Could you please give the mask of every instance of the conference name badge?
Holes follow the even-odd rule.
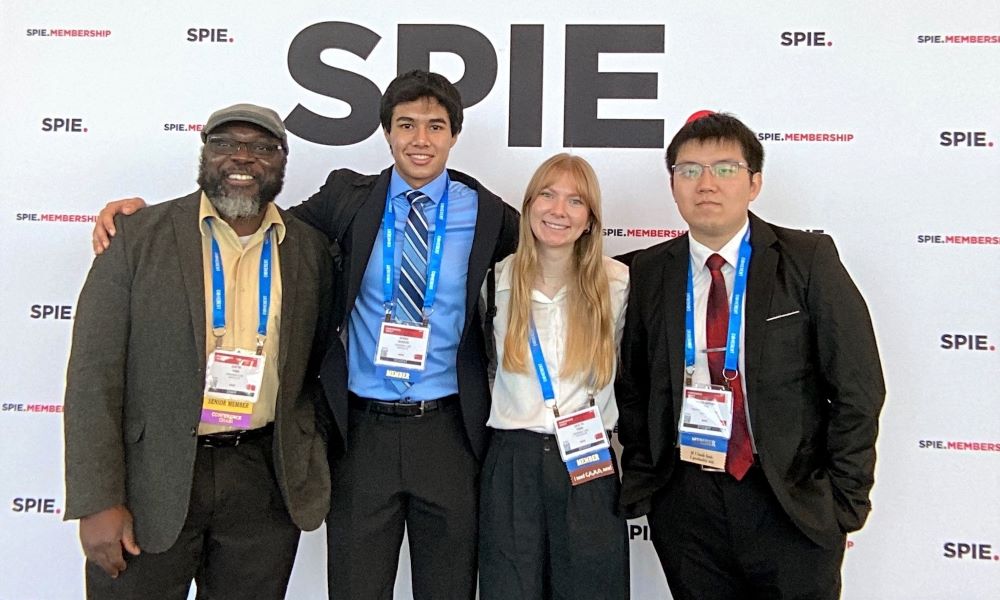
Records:
[[[680,454],[682,460],[715,469],[724,469],[728,444],[731,433],[733,405],[732,392],[719,386],[692,385],[685,386],[680,422],[678,427]]]
[[[593,405],[569,414],[555,417],[555,431],[560,454],[567,467],[572,485],[576,486],[592,480],[615,474],[609,448],[610,444],[598,407]]]
[[[215,349],[209,356],[206,369],[206,381],[204,390],[201,423],[228,426],[244,429],[249,428],[254,404],[259,398],[265,360],[265,355],[239,349],[231,350]]]
[[[417,381],[426,364],[430,325],[425,325],[385,321],[380,324],[380,330],[374,361],[378,375],[383,378],[413,383]]]

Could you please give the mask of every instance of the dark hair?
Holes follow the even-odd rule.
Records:
[[[461,131],[463,119],[463,108],[460,94],[453,84],[440,74],[421,70],[414,70],[399,75],[391,82],[382,96],[380,106],[380,119],[382,127],[387,132],[391,130],[391,121],[394,108],[399,104],[410,102],[424,98],[434,98],[444,107],[448,114],[452,137]]]
[[[689,141],[703,142],[709,140],[721,142],[734,142],[739,144],[751,174],[763,171],[764,150],[755,133],[733,115],[724,113],[713,113],[685,124],[675,135],[668,146],[666,153],[666,161],[668,169],[675,163],[680,148]]]

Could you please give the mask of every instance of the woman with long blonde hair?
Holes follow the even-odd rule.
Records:
[[[603,256],[600,188],[592,167],[580,157],[562,153],[549,158],[535,172],[526,189],[521,212],[519,245],[515,254],[496,264],[494,326],[497,366],[489,425],[494,431],[481,475],[480,518],[480,595],[481,599],[540,598],[628,598],[628,560],[625,522],[617,508],[619,484],[616,462],[607,442],[617,418],[613,383],[628,287],[628,270],[623,264]]]

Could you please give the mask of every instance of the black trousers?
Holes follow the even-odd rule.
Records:
[[[816,545],[798,529],[782,509],[759,467],[753,467],[740,482],[725,473],[704,472],[696,465],[680,462],[666,487],[658,493],[648,516],[651,538],[666,576],[674,600],[715,600],[788,599],[819,600],[839,598],[841,589],[840,571],[846,542],[831,549]]]
[[[331,460],[332,498],[327,523],[328,549],[328,586],[330,599],[357,600],[391,600],[405,526],[410,550],[413,597],[417,600],[443,599],[458,600],[475,597],[476,578],[478,462],[469,448],[457,402],[419,417],[388,416],[351,408],[346,455]]]
[[[608,476],[574,487],[559,453],[555,437],[522,430],[495,430],[482,472],[480,523],[480,599],[485,600],[536,599],[617,600],[629,598],[629,566],[626,522],[618,509],[619,480],[617,476]]]
[[[230,448],[198,448],[187,519],[175,544],[163,553],[142,552],[138,557],[125,553],[127,568],[114,580],[88,560],[86,567],[87,597],[91,599],[146,600],[153,598],[165,600],[186,600],[193,578],[197,585],[197,599],[202,600],[284,599],[301,533],[289,516],[275,478],[272,457],[273,436],[268,435]]]

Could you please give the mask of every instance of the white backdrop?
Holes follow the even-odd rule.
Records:
[[[436,25],[460,25],[432,38],[429,66],[457,82],[466,75],[488,94],[471,108],[449,165],[473,174],[515,206],[536,164],[568,146],[592,162],[601,179],[605,200],[607,252],[613,254],[660,242],[684,229],[668,191],[662,148],[691,112],[704,108],[734,112],[765,137],[764,190],[752,208],[771,222],[830,233],[871,307],[888,381],[872,515],[865,530],[851,536],[844,567],[845,599],[983,599],[1000,597],[1000,405],[995,383],[1000,373],[1000,268],[1000,5],[994,0],[778,3],[577,0],[573,3],[511,0],[478,8],[465,1],[429,0],[418,4],[290,0],[274,3],[176,1],[159,10],[131,2],[53,0],[32,3],[1,0],[0,22],[3,136],[1,150],[0,252],[7,276],[0,302],[2,384],[0,399],[0,599],[58,599],[82,597],[82,561],[74,523],[63,523],[61,402],[74,304],[90,262],[88,218],[109,199],[138,194],[157,202],[194,190],[199,134],[185,126],[202,123],[214,109],[243,100],[270,105],[286,118],[298,104],[325,118],[344,118],[351,110],[347,90],[365,90],[330,67],[357,74],[383,90],[400,65],[422,60],[408,36],[420,37]],[[348,145],[329,145],[293,136],[283,206],[312,194],[333,167],[375,172],[392,160],[380,133]],[[321,599],[325,594],[323,534],[305,535],[288,597]],[[640,520],[632,526],[633,598],[665,598],[664,580]],[[320,46],[304,52],[289,52],[300,32],[321,23],[353,24],[318,27]],[[376,43],[366,57],[342,48],[359,30]],[[459,32],[476,42],[469,63],[453,52]],[[409,598],[409,583],[402,577],[396,595]],[[483,77],[496,57],[495,82]],[[539,86],[525,85],[540,67]],[[647,120],[633,127],[613,120]],[[634,74],[616,79],[596,72]],[[375,110],[366,103],[354,116]]]

